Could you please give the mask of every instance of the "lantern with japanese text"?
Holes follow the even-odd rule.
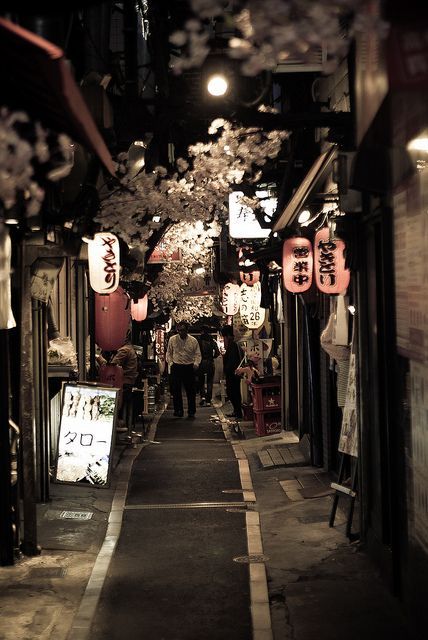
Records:
[[[94,239],[88,242],[88,248],[89,278],[90,285],[94,291],[100,294],[113,293],[117,288],[119,284],[120,266],[120,257],[119,240],[115,235],[107,232],[103,232],[94,234]]]
[[[131,316],[133,320],[139,322],[143,321],[147,318],[148,302],[148,298],[147,294],[140,298],[139,298],[137,302],[131,301]]]
[[[243,324],[250,329],[257,329],[263,325],[265,317],[265,309],[260,307],[261,297],[261,287],[260,283],[256,283],[252,286],[248,286],[247,284],[242,284],[240,290],[241,295],[240,302],[240,314]]]
[[[222,298],[221,303],[222,309],[225,314],[229,316],[233,316],[239,311],[240,301],[240,288],[238,284],[228,283],[224,286],[222,293]]]
[[[282,269],[283,283],[286,290],[292,293],[301,293],[309,289],[312,283],[313,267],[313,254],[311,242],[307,238],[301,237],[293,237],[284,241],[282,259]]]
[[[329,227],[324,227],[315,234],[314,247],[315,277],[317,286],[322,293],[333,294],[340,294],[345,292],[349,284],[350,278],[350,273],[349,269],[345,268],[345,259],[344,255],[345,245],[344,241],[336,237],[331,237]]]
[[[109,351],[115,351],[124,344],[130,321],[130,298],[121,287],[118,287],[114,293],[105,295],[95,293],[95,341],[102,350]]]
[[[248,272],[245,270],[240,270],[240,278],[241,282],[247,284],[251,286],[255,283],[260,281],[260,271],[256,268],[253,270]],[[240,268],[253,266],[256,267],[255,263],[248,258],[245,258],[243,254],[243,248],[240,248],[238,254],[238,263]]]

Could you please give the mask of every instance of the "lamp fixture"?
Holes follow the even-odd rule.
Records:
[[[229,84],[225,76],[221,74],[215,74],[210,76],[207,83],[207,89],[208,93],[214,97],[220,97],[224,96],[227,92],[229,88]]]

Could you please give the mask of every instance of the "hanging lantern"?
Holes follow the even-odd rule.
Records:
[[[240,271],[240,276],[241,282],[247,284],[251,286],[256,283],[260,281],[260,271],[255,268],[254,271],[246,272],[248,271]],[[238,254],[238,263],[241,268],[245,266],[246,267],[252,266],[256,267],[255,263],[248,258],[244,258],[243,253],[243,248],[240,248]]]
[[[313,254],[311,242],[307,238],[301,237],[295,237],[284,240],[282,259],[282,269],[283,283],[286,290],[295,293],[301,293],[309,289],[312,283],[313,269]]]
[[[344,255],[345,245],[344,241],[336,237],[331,237],[330,228],[326,225],[315,234],[314,247],[315,275],[317,287],[324,293],[331,294],[340,294],[345,292],[349,284],[350,278],[350,270],[345,268],[345,259]]]
[[[121,287],[118,287],[114,293],[105,295],[95,293],[95,341],[102,350],[109,351],[114,351],[124,344],[130,321],[130,298]]]
[[[10,275],[11,271],[10,267],[11,259],[11,240],[6,226],[0,223],[0,330],[15,328],[16,324],[11,307],[11,288]]]
[[[100,233],[96,233],[93,240],[88,243],[89,282],[93,290],[100,294],[113,293],[117,288],[119,284],[120,264],[120,259],[119,240],[114,234],[104,232]]]
[[[143,321],[147,318],[148,302],[148,298],[147,293],[135,303],[133,300],[131,303],[131,316],[133,320],[139,322]]]
[[[242,322],[248,329],[257,329],[263,325],[265,318],[265,309],[260,307],[261,297],[261,287],[260,283],[256,283],[252,286],[248,286],[247,284],[242,284],[240,288],[240,313]]]
[[[236,314],[239,310],[240,302],[240,288],[238,284],[228,283],[223,288],[221,305],[224,313],[228,316],[232,316]]]

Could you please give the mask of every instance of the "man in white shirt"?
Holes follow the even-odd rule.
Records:
[[[196,395],[195,372],[198,368],[201,361],[201,354],[198,341],[192,336],[188,335],[188,327],[187,323],[183,321],[177,325],[178,333],[169,339],[166,356],[166,360],[170,367],[171,383],[171,389],[173,397],[174,416],[179,417],[183,417],[183,409],[182,386],[183,385],[186,393],[188,406],[188,418],[194,418],[196,411]]]

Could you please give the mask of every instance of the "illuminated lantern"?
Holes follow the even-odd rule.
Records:
[[[95,341],[102,350],[109,351],[115,351],[124,344],[130,321],[130,298],[120,286],[113,294],[101,295],[95,292]]]
[[[329,227],[324,227],[316,233],[314,243],[315,278],[317,286],[322,293],[333,294],[340,294],[345,292],[349,284],[350,278],[350,270],[345,268],[345,259],[344,255],[345,243],[338,238],[331,239]]]
[[[120,258],[119,241],[116,235],[106,232],[96,233],[93,240],[88,243],[88,251],[89,277],[90,285],[94,291],[101,294],[112,293],[116,290],[119,284],[120,264]]]
[[[221,305],[224,313],[229,316],[232,316],[238,313],[240,304],[240,288],[238,284],[228,283],[223,288]]]
[[[260,283],[256,283],[252,286],[248,286],[247,284],[242,284],[240,290],[241,295],[240,304],[240,314],[242,322],[248,329],[257,329],[263,325],[265,318],[265,309],[260,307],[261,297],[261,287]]]
[[[256,269],[254,271],[248,272],[244,271],[240,271],[240,276],[241,282],[250,285],[250,286],[260,281],[260,271]],[[254,262],[253,262],[248,258],[243,258],[243,249],[240,247],[238,255],[238,263],[240,267],[248,267],[253,265],[256,266]]]
[[[295,293],[301,293],[308,290],[311,286],[313,273],[313,254],[311,242],[307,238],[301,237],[293,237],[284,241],[282,259],[282,269],[283,283],[286,290]]]
[[[132,319],[139,322],[143,321],[147,318],[148,302],[148,298],[147,293],[135,303],[133,300],[131,303],[131,315]]]

